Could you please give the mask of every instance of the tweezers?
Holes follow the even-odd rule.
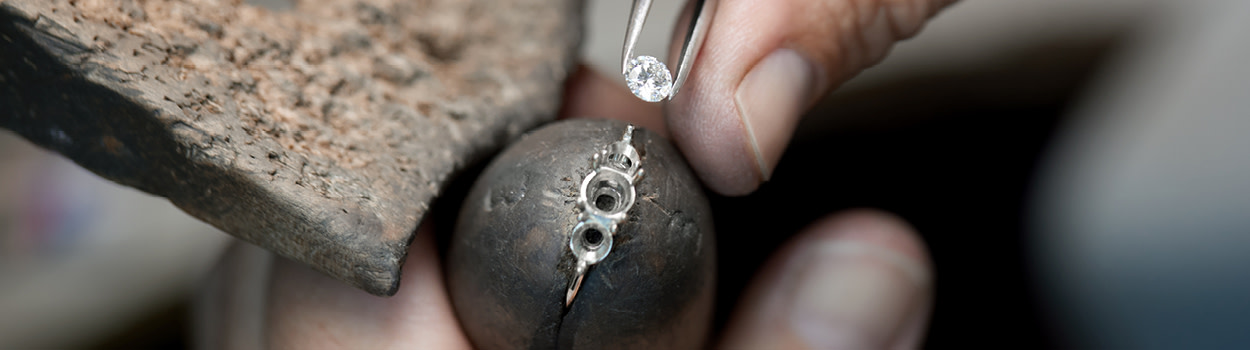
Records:
[[[704,41],[715,7],[716,0],[693,0],[693,17],[686,28],[686,32],[683,38],[680,55],[678,59],[676,78],[671,82],[671,87],[665,97],[671,100],[680,89],[689,76],[690,71]],[[653,0],[634,0],[628,23],[622,54],[622,74],[628,76],[631,66],[631,62],[636,62],[634,50],[641,33]],[[662,63],[658,65],[667,70]]]

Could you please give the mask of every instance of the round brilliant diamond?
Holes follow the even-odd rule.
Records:
[[[650,102],[657,102],[669,96],[672,88],[672,79],[671,74],[667,67],[655,57],[647,56],[639,56],[630,60],[626,76],[626,82],[632,92],[641,99]]]

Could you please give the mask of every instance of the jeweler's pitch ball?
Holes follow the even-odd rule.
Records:
[[[566,310],[564,302],[576,262],[568,246],[579,211],[577,200],[581,179],[590,172],[592,155],[621,138],[627,124],[603,120],[565,120],[529,133],[502,153],[484,170],[465,200],[451,244],[448,259],[448,286],[456,312],[466,333],[479,349],[615,348],[658,349],[694,349],[702,347],[710,324],[714,278],[714,242],[709,206],[694,175],[670,142],[642,128],[635,132],[632,145],[639,150],[645,175],[636,185],[637,199],[615,236],[611,254],[591,267],[575,299]]]

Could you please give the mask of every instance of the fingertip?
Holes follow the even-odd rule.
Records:
[[[752,192],[769,179],[787,147],[800,120],[810,106],[830,90],[882,59],[896,41],[912,36],[940,9],[953,1],[947,0],[885,0],[863,1],[837,0],[723,0],[718,4],[702,48],[684,85],[667,108],[667,123],[675,141],[709,189],[724,195],[743,195]],[[681,29],[693,11],[687,9],[678,23]],[[682,39],[676,37],[670,50],[678,50]]]
[[[693,86],[690,96],[680,97],[668,105],[667,125],[673,141],[682,152],[694,171],[708,188],[722,195],[739,196],[751,193],[759,187],[764,178],[756,160],[755,151],[739,118],[725,116],[737,116],[731,97],[719,98],[708,89],[699,87],[700,81],[686,83]],[[691,80],[697,80],[698,73],[694,73]]]
[[[905,348],[917,346],[922,334],[929,310],[932,272],[923,244],[907,224],[894,216],[879,212],[858,210],[828,217],[804,230],[783,249],[756,278],[732,319],[724,341],[727,347],[758,347],[767,348],[799,346],[836,349],[887,348]]]
[[[681,91],[667,107],[667,122],[674,139],[704,183],[715,192],[732,196],[749,194],[769,179],[792,135],[799,119],[811,103],[821,80],[816,68],[796,51],[782,47],[796,4],[790,1],[773,2],[749,0],[745,1],[723,1],[718,5],[703,46]]]
[[[766,56],[752,67],[735,89],[733,96],[736,108],[762,180],[767,182],[788,144],[800,118],[814,99],[821,83],[817,72],[818,68],[796,51],[786,48],[779,48]]]
[[[807,231],[817,235],[816,239],[827,240],[847,239],[860,241],[881,246],[886,249],[897,252],[926,266],[930,265],[928,251],[923,241],[908,222],[895,214],[874,209],[860,208],[845,211],[826,217],[812,225]]]

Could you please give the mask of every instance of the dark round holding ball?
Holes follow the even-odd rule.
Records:
[[[703,347],[709,331],[715,285],[715,245],[709,206],[699,183],[678,151],[666,140],[652,132],[637,128],[632,141],[640,156],[644,177],[635,184],[636,200],[614,236],[610,254],[590,268],[572,304],[565,307],[566,290],[574,276],[575,258],[568,245],[580,211],[577,201],[581,179],[592,170],[592,156],[622,137],[627,126],[622,122],[603,120],[564,120],[529,133],[496,157],[478,178],[464,202],[451,243],[447,264],[448,287],[459,320],[474,345],[482,349],[625,348],[666,349],[691,349]],[[592,233],[581,238],[596,240],[608,239]]]

